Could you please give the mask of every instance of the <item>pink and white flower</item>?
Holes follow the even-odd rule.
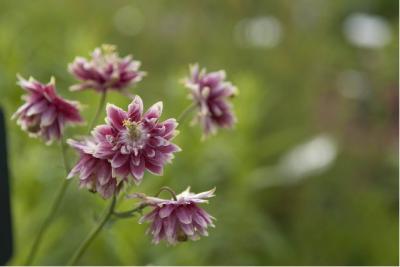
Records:
[[[178,124],[175,119],[168,119],[162,122],[159,121],[162,111],[162,102],[159,102],[150,107],[147,112],[143,113],[143,104],[142,99],[136,95],[128,107],[128,111],[125,111],[115,105],[107,104],[106,111],[107,111],[106,124],[98,126],[93,130],[92,134],[98,141],[98,148],[94,156],[100,158],[109,159],[112,167],[113,175],[124,178],[130,176],[136,184],[140,183],[146,169],[155,175],[162,175],[165,164],[171,162],[174,157],[174,153],[180,151],[179,147],[171,142],[177,133],[176,128]]]
[[[87,59],[82,57],[77,57],[68,67],[70,73],[74,75],[76,79],[80,80],[80,83],[76,84],[71,87],[71,90],[76,91],[87,89],[93,89],[100,92],[111,90],[122,91],[128,87],[140,82],[145,74],[145,72],[138,70],[141,64],[140,61],[133,60],[131,54],[121,59],[116,51],[116,47],[111,45],[104,45],[100,48],[97,48],[93,51],[91,59]]]
[[[81,188],[86,188],[93,192],[99,192],[103,198],[108,198],[118,193],[124,184],[112,176],[112,170],[111,165],[107,159],[97,158],[93,156],[96,152],[98,144],[96,142],[94,138],[87,138],[81,141],[76,141],[71,139],[67,139],[67,143],[78,151],[80,155],[80,157],[74,168],[70,172],[67,179],[79,174],[79,183]]]
[[[17,124],[20,125],[23,130],[28,132],[31,137],[40,137],[48,144],[55,140],[60,140],[63,133],[64,128],[66,124],[75,124],[83,122],[83,120],[79,112],[79,103],[74,101],[70,101],[63,98],[56,93],[55,80],[53,76],[48,84],[42,84],[31,77],[28,81],[19,76],[19,80],[17,84],[28,93],[22,97],[26,102],[13,114],[12,119],[17,119]]]
[[[153,236],[153,243],[158,244],[162,240],[166,240],[168,243],[173,245],[181,241],[186,241],[187,239],[196,240],[200,238],[200,236],[207,236],[208,234],[207,228],[210,226],[215,227],[212,221],[216,219],[208,214],[205,210],[198,206],[197,204],[208,203],[207,197],[208,198],[214,197],[215,188],[211,190],[197,194],[191,193],[190,191],[190,187],[189,187],[180,194],[176,196],[176,199],[171,199],[167,200],[156,197],[151,197],[140,195],[134,195],[134,197],[141,197],[144,204],[153,207],[152,211],[141,218],[139,223],[150,222],[151,225],[147,232]]]
[[[201,124],[205,136],[216,133],[218,127],[226,128],[230,128],[236,123],[236,118],[232,110],[232,106],[229,100],[237,94],[237,88],[230,83],[225,81],[226,74],[223,70],[215,72],[206,73],[206,69],[200,69],[198,64],[190,65],[190,73],[189,77],[185,79],[185,85],[190,91],[190,96],[199,110],[195,121]]]

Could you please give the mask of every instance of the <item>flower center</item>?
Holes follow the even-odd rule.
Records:
[[[129,137],[132,141],[137,141],[141,139],[143,135],[143,132],[140,125],[136,122],[133,122],[128,119],[123,121],[123,126],[127,129]]]
[[[121,150],[122,153],[127,154],[133,152],[134,152],[136,156],[139,150],[144,148],[148,135],[145,129],[143,129],[141,124],[137,122],[132,121],[128,119],[127,119],[123,121],[123,126],[125,127],[126,131],[124,131],[120,137],[120,142],[118,142],[122,145]]]

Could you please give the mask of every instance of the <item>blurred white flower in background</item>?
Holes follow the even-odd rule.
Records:
[[[345,21],[343,27],[344,34],[348,41],[352,44],[359,47],[370,48],[380,48],[386,45],[390,42],[392,37],[391,32],[390,26],[386,19],[380,16],[375,15],[371,15],[360,13],[352,13]]]
[[[319,135],[307,142],[294,147],[281,159],[278,169],[280,173],[294,180],[321,172],[331,165],[335,159],[337,154],[337,148],[332,138],[324,135]]]
[[[325,134],[321,134],[314,137],[310,140],[295,146],[285,154],[275,166],[268,166],[257,169],[249,176],[249,180],[253,183],[254,187],[258,189],[265,187],[287,185],[295,183],[307,178],[320,174],[327,170],[335,161],[338,153],[338,149],[336,143],[333,138]]]

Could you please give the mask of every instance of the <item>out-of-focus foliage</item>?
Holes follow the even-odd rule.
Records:
[[[188,72],[188,63],[199,62],[210,70],[227,69],[228,79],[238,86],[240,93],[234,102],[239,122],[234,130],[221,131],[217,136],[202,142],[199,128],[181,124],[177,143],[184,149],[166,169],[164,178],[146,175],[141,187],[129,189],[154,194],[161,185],[168,185],[180,191],[191,185],[194,191],[205,191],[216,185],[217,195],[207,208],[218,220],[207,238],[170,247],[163,245],[154,246],[144,232],[147,226],[137,224],[137,218],[111,222],[89,248],[79,264],[124,265],[270,265],[314,265],[397,265],[398,258],[398,2],[386,0],[325,1],[321,0],[252,1],[242,0],[220,1],[92,0],[86,1],[0,0],[0,82],[1,104],[9,117],[21,103],[22,90],[16,86],[16,74],[32,75],[44,83],[54,74],[60,95],[81,101],[86,107],[83,114],[88,121],[93,116],[99,95],[92,91],[74,93],[67,91],[74,79],[66,72],[66,66],[77,55],[85,55],[102,43],[117,44],[122,55],[130,53],[143,62],[143,68],[149,75],[131,92],[141,95],[147,107],[158,100],[164,100],[164,118],[176,116],[189,104],[185,90],[179,81]],[[57,145],[46,147],[38,140],[30,139],[11,120],[8,125],[13,212],[16,254],[10,264],[22,264],[58,187],[65,175]],[[78,189],[74,180],[40,251],[36,263],[56,265],[64,264],[92,226],[106,203],[99,196]],[[117,93],[111,93],[107,101],[126,107],[130,100]],[[84,126],[67,130],[67,136],[84,134],[87,130]],[[126,199],[120,208],[125,210],[136,203]],[[77,156],[69,150],[71,164]]]

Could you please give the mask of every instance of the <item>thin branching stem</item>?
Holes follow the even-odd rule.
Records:
[[[148,205],[144,203],[142,203],[137,207],[131,210],[126,211],[122,212],[118,212],[114,211],[113,214],[115,216],[119,218],[129,218],[134,216],[136,214],[134,213],[140,212]]]
[[[177,122],[180,124],[184,123],[183,122],[190,113],[195,109],[197,105],[194,103],[193,103],[190,105],[182,111],[182,112],[177,118]]]
[[[170,187],[164,186],[162,187],[161,187],[157,194],[154,196],[158,197],[159,196],[161,192],[165,191],[169,192],[175,201],[177,200],[176,194],[174,190],[173,191]]]
[[[94,239],[104,226],[110,217],[113,213],[116,203],[116,196],[115,194],[112,198],[110,206],[106,208],[101,219],[97,225],[93,228],[85,239],[81,244],[72,257],[67,265],[71,266],[76,264],[76,263],[80,258]]]
[[[104,107],[106,100],[107,94],[107,90],[104,90],[101,94],[100,100],[95,114],[92,121],[89,126],[88,130],[89,134],[95,125]]]
[[[62,183],[57,192],[55,199],[52,204],[50,211],[45,219],[42,224],[35,239],[25,263],[25,265],[31,265],[35,257],[42,239],[44,235],[55,215],[58,208],[61,203],[64,196],[67,188],[69,184],[69,180],[63,179]],[[69,167],[68,162],[66,156],[66,152],[64,144],[62,139],[60,143],[61,148],[61,152],[66,173],[69,174]]]

